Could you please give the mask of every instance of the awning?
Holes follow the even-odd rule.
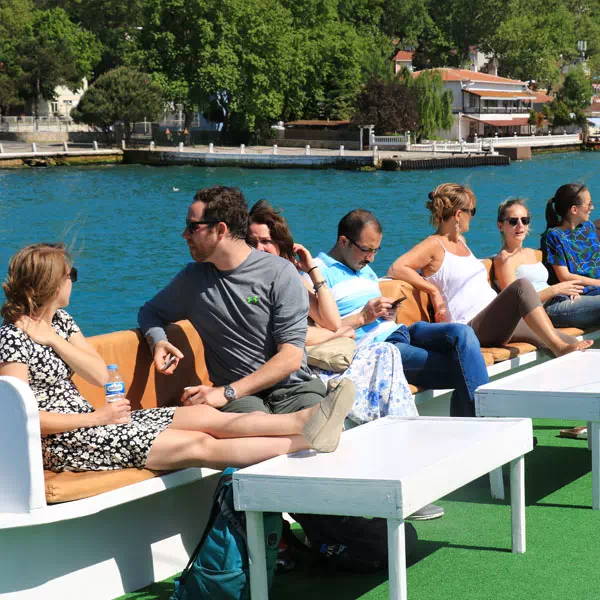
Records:
[[[501,99],[506,100],[517,100],[521,99],[526,100],[535,100],[535,96],[526,92],[508,91],[480,90],[463,90],[469,93],[478,96],[482,99],[487,100]]]
[[[477,122],[496,127],[503,127],[522,126],[529,125],[529,117],[510,119],[497,120],[491,119],[481,119],[465,115],[463,118],[471,119]]]
[[[587,120],[588,122],[596,127],[600,127],[600,118],[592,118],[588,117]]]

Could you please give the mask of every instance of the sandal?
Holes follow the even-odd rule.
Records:
[[[587,440],[587,426],[579,426],[574,428],[562,429],[559,433],[559,437],[575,439],[580,439]]]

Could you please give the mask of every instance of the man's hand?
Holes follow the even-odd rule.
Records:
[[[393,318],[390,314],[390,310],[392,306],[392,299],[383,296],[369,300],[362,310],[363,319],[365,325],[374,322],[377,318],[382,318],[386,320],[393,320]]]
[[[180,350],[166,340],[161,340],[156,345],[154,349],[154,364],[157,371],[166,375],[172,375],[179,362],[184,356]]]
[[[34,319],[28,316],[22,316],[15,322],[15,326],[22,330],[24,332],[35,342],[41,345],[48,346],[52,346],[53,342],[57,339],[58,335],[53,327],[43,319]]]
[[[198,404],[205,404],[216,408],[220,408],[226,405],[228,402],[224,395],[224,387],[212,387],[204,385],[200,385],[198,386],[191,386],[185,388],[181,398],[181,402],[184,406],[188,406]]]
[[[108,403],[97,410],[93,414],[95,425],[121,424],[130,422],[131,407],[130,401],[126,399],[122,399],[112,403]]]

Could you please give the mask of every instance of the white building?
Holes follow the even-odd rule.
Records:
[[[88,80],[84,78],[82,82],[82,86],[79,90],[73,91],[66,87],[58,85],[55,89],[55,100],[49,100],[40,97],[38,104],[38,117],[54,117],[69,118],[72,109],[77,106],[84,93],[88,88]]]
[[[413,53],[409,51],[398,50],[392,60],[394,63],[394,73],[397,74],[401,71],[403,67],[406,67],[408,70],[413,71]]]
[[[438,68],[445,90],[450,90],[453,95],[453,105],[454,123],[450,131],[439,132],[438,136],[450,139],[464,140],[473,139],[476,135],[480,137],[523,135],[530,135],[529,116],[531,104],[535,97],[529,90],[526,82],[501,77],[494,75],[462,69],[446,68]],[[425,71],[415,72],[413,76],[418,76]]]

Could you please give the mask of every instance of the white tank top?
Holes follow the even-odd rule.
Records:
[[[548,281],[549,275],[548,271],[541,261],[533,264],[522,264],[517,267],[516,272],[516,278],[526,278],[531,282],[537,293],[549,287]]]
[[[425,279],[433,284],[439,289],[446,307],[446,321],[450,322],[467,324],[495,298],[496,294],[489,284],[487,271],[483,264],[470,251],[468,256],[459,256],[447,251],[442,242],[436,238],[444,250],[444,257],[441,265],[437,272]]]

